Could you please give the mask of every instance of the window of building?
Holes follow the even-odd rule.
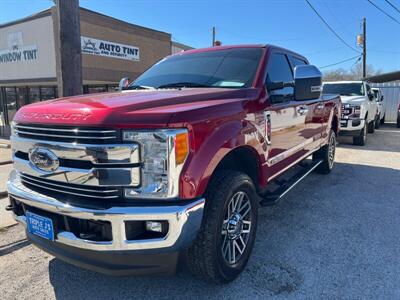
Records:
[[[107,92],[107,88],[104,84],[104,86],[88,86],[88,93],[90,94],[94,93],[98,93]]]
[[[41,87],[40,90],[41,96],[41,100],[43,101],[56,98],[56,94],[55,87]]]
[[[15,114],[16,114],[17,108],[17,97],[16,88],[14,87],[6,87],[5,90],[6,106],[7,114],[7,120],[9,124],[13,119]]]
[[[29,102],[31,103],[35,103],[40,101],[40,88],[38,87],[30,87],[29,90]]]

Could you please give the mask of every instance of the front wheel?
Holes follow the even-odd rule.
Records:
[[[313,156],[313,160],[322,160],[322,163],[318,166],[316,170],[317,172],[322,174],[326,174],[330,173],[333,168],[334,164],[336,148],[336,136],[335,132],[331,129],[330,134],[328,140],[328,144],[326,145],[316,152],[315,152]]]
[[[372,122],[368,123],[368,133],[372,133],[371,134],[375,132],[375,121],[370,121]]]
[[[379,129],[380,127],[381,122],[380,121],[380,115],[378,115],[376,120],[375,123],[375,129]]]
[[[367,125],[365,124],[361,131],[359,135],[355,137],[353,137],[353,144],[359,146],[364,146],[366,141],[367,135]]]
[[[256,233],[258,212],[258,199],[254,185],[251,179],[246,174],[236,171],[224,170],[215,174],[206,195],[206,200],[205,213],[200,231],[194,244],[189,248],[187,253],[188,257],[187,261],[189,269],[192,273],[204,279],[218,283],[227,283],[235,279],[242,271],[246,265],[252,250]]]

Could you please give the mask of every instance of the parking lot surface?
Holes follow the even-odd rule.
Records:
[[[330,175],[312,174],[296,187],[277,206],[260,209],[259,224],[255,248],[246,270],[235,282],[224,286],[211,285],[194,278],[185,269],[174,277],[131,277],[119,278],[106,276],[77,268],[52,257],[29,244],[25,239],[23,228],[19,225],[0,230],[0,294],[2,299],[50,299],[54,298],[63,299],[170,298],[247,298],[288,298],[292,299],[307,298],[358,298],[400,299],[400,129],[387,125],[368,136],[367,145],[363,147],[352,146],[344,140],[337,150],[336,166]]]

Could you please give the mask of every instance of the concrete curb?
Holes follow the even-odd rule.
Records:
[[[6,144],[0,143],[0,148],[5,149],[9,149],[11,147],[10,144]]]
[[[6,191],[1,191],[0,194],[0,199],[4,198],[8,196],[8,192]]]
[[[10,160],[6,161],[0,162],[0,167],[1,165],[12,164],[12,162],[13,161]]]

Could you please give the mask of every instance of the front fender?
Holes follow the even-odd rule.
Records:
[[[213,130],[201,144],[199,148],[189,157],[185,168],[182,173],[180,184],[181,189],[180,193],[182,198],[187,199],[198,197],[204,194],[209,181],[213,173],[223,158],[233,149],[239,146],[246,145],[246,140],[248,140],[243,132],[244,126],[240,120],[232,120],[221,125]]]

